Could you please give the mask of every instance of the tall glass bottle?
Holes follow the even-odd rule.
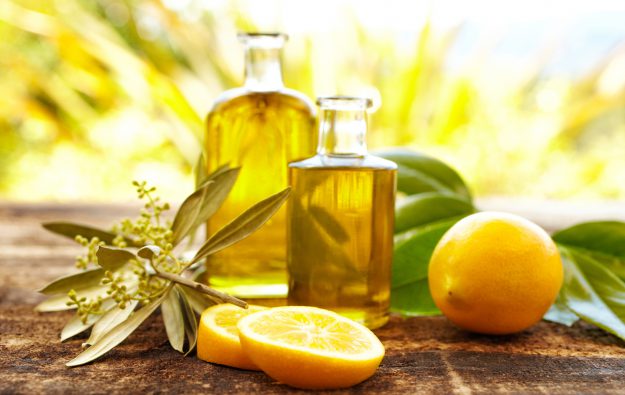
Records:
[[[371,100],[351,97],[319,98],[320,114],[320,132],[317,156],[289,164],[289,181],[293,191],[288,203],[288,233],[287,264],[289,276],[288,303],[295,305],[311,305],[330,309],[362,323],[371,328],[376,328],[387,322],[390,299],[390,281],[393,246],[394,208],[397,164],[368,154],[365,141],[367,126],[366,110],[371,106]]]
[[[280,54],[287,36],[279,33],[255,33],[238,35],[245,49],[245,83],[243,87],[224,92],[216,101],[207,118],[206,150],[208,171],[212,172],[222,165],[241,166],[241,171],[234,187],[224,204],[208,223],[208,235],[212,234],[255,203],[287,187],[287,162],[307,157],[314,154],[316,139],[314,105],[302,94],[283,86]],[[257,232],[233,247],[216,254],[207,261],[208,282],[212,286],[222,291],[242,297],[253,298],[285,297],[287,291],[285,262],[286,258],[286,208],[283,208]]]

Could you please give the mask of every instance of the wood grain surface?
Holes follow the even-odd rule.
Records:
[[[134,215],[134,207],[118,205],[37,205],[4,203],[0,208],[0,393],[73,393],[80,394],[103,393],[273,393],[299,392],[269,379],[261,372],[248,372],[203,362],[192,356],[184,357],[170,348],[159,316],[152,317],[121,345],[95,363],[76,368],[66,368],[63,364],[79,353],[85,336],[60,343],[59,333],[71,313],[35,313],[32,307],[43,298],[34,291],[52,279],[73,272],[73,257],[81,251],[72,241],[45,232],[39,225],[42,221],[62,219],[107,226],[115,219]],[[570,328],[543,322],[520,334],[498,337],[474,335],[455,328],[444,317],[392,318],[390,323],[376,332],[386,347],[387,353],[377,373],[364,383],[339,393],[432,393],[451,394],[490,393],[625,393],[625,343],[588,324],[577,324]],[[582,210],[566,216],[566,221],[591,219]],[[540,210],[533,209],[529,216],[540,223]],[[557,228],[558,221],[551,216],[547,228]]]

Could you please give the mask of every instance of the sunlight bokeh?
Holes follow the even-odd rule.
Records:
[[[283,56],[286,85],[313,97],[330,94],[362,94],[373,98],[377,109],[371,120],[370,147],[404,145],[431,153],[456,166],[478,196],[509,195],[543,198],[625,199],[625,15],[625,6],[617,1],[533,1],[515,2],[477,1],[375,1],[75,0],[3,0],[0,4],[0,188],[0,199],[13,201],[80,200],[104,201],[133,199],[132,179],[142,179],[158,186],[165,199],[180,200],[193,189],[193,169],[202,146],[203,120],[215,97],[223,90],[242,84],[243,58],[236,31],[283,31],[291,36]]]

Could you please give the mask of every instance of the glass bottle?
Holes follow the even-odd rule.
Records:
[[[208,235],[212,234],[254,204],[287,187],[287,164],[314,154],[316,140],[314,104],[302,94],[283,86],[280,54],[287,36],[279,33],[245,33],[238,36],[245,49],[245,86],[224,92],[216,101],[207,118],[206,150],[207,154],[207,169],[209,173],[222,165],[241,166],[241,170],[234,187],[224,204],[208,223]],[[260,298],[285,297],[287,292],[286,273],[286,206],[277,213],[257,232],[234,246],[216,254],[207,261],[208,283],[216,289],[245,298]]]
[[[368,154],[365,139],[367,128],[366,112],[372,103],[369,99],[350,97],[328,97],[317,100],[320,107],[320,134],[316,157],[289,164],[289,181],[292,191],[288,204],[288,220],[287,265],[289,276],[288,303],[294,305],[310,305],[330,309],[374,329],[387,323],[390,300],[390,282],[393,246],[394,209],[397,167],[395,163]]]

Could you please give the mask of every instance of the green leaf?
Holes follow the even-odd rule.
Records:
[[[184,345],[185,325],[184,318],[182,314],[181,304],[178,291],[176,286],[174,286],[171,291],[167,293],[167,297],[163,301],[161,308],[162,318],[170,344],[175,350],[182,353]]]
[[[423,226],[409,231],[395,237],[401,241],[397,242],[394,250],[392,270],[392,288],[396,288],[417,282],[427,277],[429,261],[433,251],[438,242],[449,228],[458,221],[458,217],[450,220]]]
[[[625,324],[623,320],[625,316],[625,283],[589,255],[575,250],[560,247],[564,268],[565,277],[563,287],[560,294],[563,303],[574,313],[581,318],[625,340]]]
[[[117,307],[111,309],[104,314],[94,325],[89,338],[85,344],[86,345],[92,345],[97,342],[112,329],[128,318],[132,313],[138,304],[138,300],[129,300],[124,309]]]
[[[570,327],[579,320],[579,317],[574,313],[562,302],[562,299],[559,295],[555,303],[554,303],[543,317],[543,320],[545,320],[565,325]]]
[[[241,168],[228,169],[230,168],[221,167],[208,177],[203,183],[198,190],[191,194],[182,204],[175,217],[172,227],[174,241],[173,244],[176,245],[198,226],[206,222],[222,205],[235,183]]]
[[[181,297],[180,299],[182,307],[182,314],[184,318],[184,329],[187,339],[188,347],[189,347],[185,355],[185,356],[189,354],[196,346],[197,342],[197,335],[198,327],[197,318],[192,307],[185,297]]]
[[[426,224],[447,218],[470,214],[476,211],[470,202],[462,198],[452,195],[435,192],[426,192],[410,196],[399,202],[395,212],[395,232],[400,232]]]
[[[428,281],[427,277],[415,282],[392,289],[391,296],[391,312],[399,313],[405,316],[428,316],[441,314],[440,310],[436,307],[430,293]]]
[[[454,193],[442,183],[435,178],[419,170],[413,169],[404,165],[398,164],[397,175],[397,190],[408,195],[416,194],[426,192],[437,192]]]
[[[580,249],[592,255],[594,259],[600,261],[621,278],[625,280],[625,223],[616,221],[604,221],[602,222],[589,222],[576,225],[558,232],[553,235],[553,239],[560,245]]]
[[[70,367],[82,365],[92,361],[105,354],[124,340],[146,319],[155,311],[166,297],[171,288],[170,285],[161,296],[133,313],[128,319],[122,322],[111,330],[98,341],[65,365]]]
[[[112,247],[100,246],[97,251],[98,265],[104,269],[110,271],[114,271],[118,270],[128,263],[129,260],[137,259],[137,257],[132,253],[126,250],[118,248]]]
[[[384,158],[395,162],[398,166],[398,189],[403,192],[409,195],[417,193],[433,191],[436,192],[445,192],[457,194],[469,200],[471,199],[471,195],[465,183],[457,172],[443,162],[430,156],[417,152],[405,149],[388,149],[386,150],[376,151],[376,154]]]
[[[273,216],[286,200],[290,193],[290,187],[265,199],[249,208],[242,214],[211,236],[198,251],[192,261],[194,263],[210,255],[222,250],[239,241],[245,238],[257,230],[268,220]]]
[[[99,285],[104,273],[104,269],[94,269],[62,277],[55,280],[50,283],[43,288],[39,290],[39,292],[47,295],[66,294],[72,289],[79,290]]]
[[[41,224],[45,229],[49,231],[69,238],[73,240],[79,235],[89,239],[96,237],[108,245],[112,245],[117,235],[108,231],[86,225],[79,224],[68,222],[49,222]],[[128,245],[137,246],[136,241],[126,238],[125,239]]]

